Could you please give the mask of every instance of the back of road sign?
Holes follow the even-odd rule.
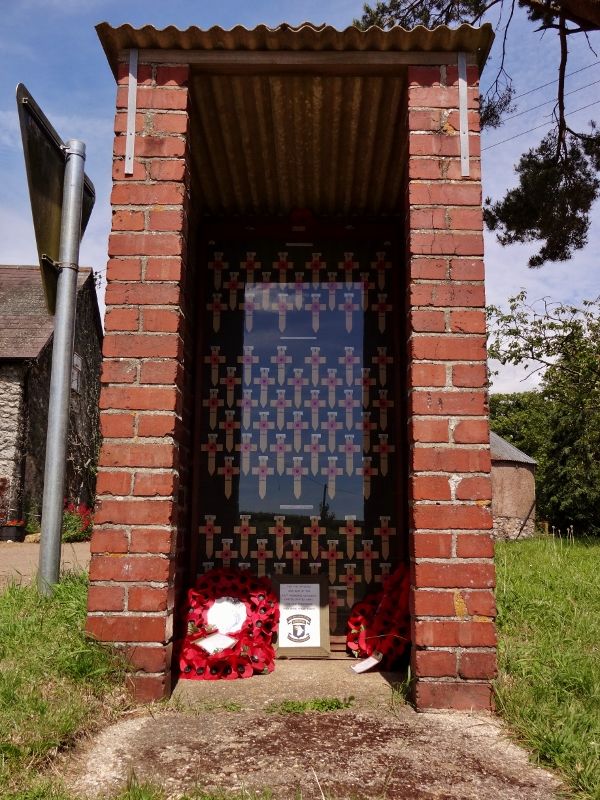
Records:
[[[51,314],[55,312],[57,277],[56,263],[59,258],[59,253],[65,160],[65,144],[23,84],[17,86],[17,102],[38,254],[47,306]],[[81,230],[82,237],[89,220],[95,199],[95,192],[92,182],[85,176],[83,195]]]

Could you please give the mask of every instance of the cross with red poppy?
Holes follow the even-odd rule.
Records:
[[[326,363],[326,358],[320,355],[320,347],[311,347],[311,355],[304,358],[305,363],[311,367],[311,378],[313,386],[317,386],[319,383],[319,370],[321,365]]]
[[[211,381],[213,385],[217,385],[218,381],[219,366],[226,362],[225,356],[220,354],[220,345],[212,345],[210,354],[204,357],[204,363],[209,365],[211,368]]]
[[[225,419],[220,422],[218,427],[225,433],[225,443],[227,451],[232,451],[234,445],[233,440],[234,432],[240,428],[240,422],[235,417],[235,411],[229,409],[225,411]]]
[[[311,277],[313,288],[318,288],[320,281],[320,272],[327,268],[326,262],[323,261],[321,257],[322,253],[312,253],[312,258],[310,262],[306,262],[305,267],[311,271]]]
[[[205,524],[198,527],[199,533],[205,535],[205,553],[208,558],[212,557],[214,536],[221,534],[221,526],[215,525],[216,515],[205,515]]]
[[[212,312],[213,324],[213,331],[218,332],[220,328],[221,313],[225,311],[227,307],[221,300],[222,295],[219,293],[212,293],[212,301],[206,304],[206,307],[208,311]]]
[[[243,282],[238,279],[239,273],[237,272],[231,272],[229,280],[222,285],[229,291],[229,307],[232,311],[236,308],[237,302],[237,292],[244,286]]]
[[[275,548],[277,557],[282,559],[284,551],[284,536],[289,536],[291,533],[291,528],[284,525],[285,521],[285,515],[277,515],[273,517],[275,523],[273,526],[268,528],[268,532],[275,537],[276,546]]]
[[[383,583],[389,575],[391,571],[391,563],[379,562],[379,567],[381,571],[375,575],[374,582],[377,583]]]
[[[301,401],[303,387],[308,385],[308,379],[303,377],[303,370],[297,368],[293,370],[293,377],[288,378],[287,383],[290,387],[293,387],[294,395],[294,403],[297,408],[300,407],[302,400]]]
[[[208,408],[209,412],[209,424],[212,429],[216,428],[218,409],[224,405],[224,400],[219,397],[218,390],[217,388],[209,388],[209,397],[204,399],[202,402],[203,407]]]
[[[291,550],[289,550],[285,557],[292,560],[292,571],[294,575],[299,575],[301,570],[301,561],[308,558],[308,552],[302,550],[302,540],[292,540],[287,544],[291,544]]]
[[[384,250],[376,253],[377,262],[371,262],[372,268],[376,270],[378,278],[378,286],[382,291],[385,286],[386,280],[386,271],[391,270],[391,262],[386,260],[386,254]]]
[[[285,389],[276,389],[276,398],[273,398],[270,402],[270,404],[276,411],[277,428],[281,430],[284,426],[285,414],[286,409],[291,407],[292,401],[286,397]]]
[[[346,287],[350,289],[354,281],[353,276],[354,271],[358,269],[359,263],[354,260],[354,253],[350,252],[344,252],[344,261],[338,264],[339,268],[344,270]]]
[[[286,427],[293,432],[294,451],[298,452],[301,450],[302,442],[302,432],[308,429],[308,421],[303,420],[303,411],[293,411],[293,420],[287,423]]]
[[[261,268],[261,262],[256,261],[256,252],[247,252],[245,261],[240,262],[240,267],[246,274],[246,283],[254,283],[254,271]]]
[[[347,475],[352,475],[354,468],[354,455],[359,452],[360,452],[361,448],[359,445],[354,443],[354,434],[346,434],[344,444],[339,445],[338,450],[345,458],[345,466]]]
[[[338,361],[345,369],[346,384],[349,386],[353,385],[354,381],[354,376],[353,374],[355,366],[360,363],[360,358],[354,354],[354,346],[344,347],[345,354],[339,357]]]
[[[320,302],[320,293],[312,293],[310,301],[305,306],[305,310],[311,313],[312,328],[315,333],[318,332],[320,325],[320,313],[326,309],[326,305]]]
[[[386,328],[386,313],[392,310],[392,305],[387,302],[387,293],[379,293],[377,296],[377,302],[371,303],[371,311],[378,313],[378,328],[380,333],[384,333]]]
[[[222,544],[221,550],[215,552],[215,556],[222,561],[223,567],[229,567],[232,559],[237,558],[239,552],[232,550],[231,546],[234,540],[230,539],[221,539],[221,546]]]
[[[325,407],[326,401],[320,398],[320,394],[318,389],[312,389],[310,392],[310,398],[304,401],[304,405],[311,413],[311,425],[314,431],[318,428],[319,414],[320,409]]]
[[[273,557],[273,551],[267,549],[268,540],[263,538],[256,540],[257,548],[250,553],[252,559],[256,560],[257,564],[257,573],[259,577],[263,577],[266,572],[266,561]]]
[[[378,354],[372,358],[372,363],[379,368],[379,381],[382,386],[385,386],[387,379],[387,366],[393,364],[393,358],[387,355],[387,346],[377,347]]]
[[[394,406],[394,401],[388,398],[388,394],[387,389],[379,389],[379,398],[373,401],[372,407],[379,408],[380,413],[379,420],[381,429],[386,430],[387,426],[387,418],[388,410]]]
[[[337,561],[343,558],[344,554],[337,549],[340,540],[327,540],[328,549],[321,552],[321,558],[327,560],[329,564],[329,579],[330,583],[334,583],[336,578],[337,570]]]
[[[364,563],[364,574],[366,583],[370,583],[372,579],[372,562],[379,557],[379,552],[372,550],[373,541],[371,540],[363,539],[363,550],[357,552],[357,558],[361,559]]]
[[[352,332],[353,322],[353,313],[359,309],[359,305],[354,302],[354,295],[352,292],[344,293],[344,302],[338,306],[338,310],[345,312],[345,326],[348,333]]]
[[[316,516],[310,516],[310,526],[303,528],[304,534],[311,537],[311,555],[314,560],[318,557],[319,549],[319,537],[326,534],[326,528],[319,525],[320,518]]]
[[[240,516],[240,521],[239,525],[234,526],[234,533],[240,536],[240,554],[244,559],[248,553],[248,544],[249,536],[254,536],[256,533],[256,527],[250,525],[251,516],[244,514]]]
[[[233,404],[234,392],[236,386],[241,384],[241,378],[236,376],[236,368],[229,365],[226,369],[226,375],[222,377],[219,382],[226,390],[227,405],[231,407]]]
[[[243,366],[243,376],[245,384],[251,384],[251,373],[253,365],[258,363],[259,359],[258,356],[253,355],[254,346],[250,345],[244,345],[243,350],[243,354],[237,357],[237,361]]]
[[[337,272],[328,272],[327,276],[328,276],[327,286],[328,292],[328,301],[330,310],[334,312],[336,305],[336,291],[341,290],[343,285],[342,283],[337,280]]]
[[[361,368],[361,376],[355,380],[356,385],[362,387],[362,402],[363,408],[368,408],[370,404],[370,395],[371,387],[376,384],[376,380],[371,377],[370,370],[367,368]]]
[[[380,527],[376,527],[373,533],[381,538],[381,543],[382,555],[385,560],[389,557],[389,537],[396,534],[396,527],[389,527],[390,517],[388,516],[380,516]]]
[[[219,289],[222,281],[222,272],[228,268],[228,263],[223,261],[223,252],[215,252],[213,255],[213,260],[208,262],[208,267],[213,273],[213,281],[215,288]]]
[[[285,376],[286,366],[292,363],[292,357],[287,354],[287,346],[283,345],[279,345],[277,348],[277,354],[270,358],[271,363],[277,367],[277,380],[280,385],[284,384]]]
[[[388,472],[388,456],[396,450],[395,446],[391,444],[388,439],[388,435],[385,433],[379,433],[379,444],[373,446],[373,452],[378,453],[379,455],[380,470],[382,475],[386,476]]]
[[[363,431],[363,450],[366,454],[371,450],[371,433],[377,429],[377,423],[371,421],[371,411],[364,411],[362,415],[362,419],[357,422],[356,426],[358,429]]]
[[[209,474],[213,476],[215,469],[215,465],[216,453],[223,451],[223,445],[218,442],[218,435],[214,433],[207,433],[207,441],[201,444],[201,451],[207,453],[207,466]]]
[[[346,551],[349,558],[354,558],[354,537],[361,534],[362,530],[355,525],[356,515],[345,515],[346,524],[340,528],[340,532],[346,536]]]
[[[328,403],[330,408],[335,407],[337,387],[342,385],[342,379],[337,376],[337,369],[330,369],[327,370],[327,377],[321,380],[322,385],[326,387],[328,392]]]
[[[277,269],[279,272],[279,282],[282,284],[286,284],[287,280],[287,272],[294,266],[288,262],[288,252],[278,252],[278,261],[274,261],[272,264],[273,268]]]
[[[330,623],[330,632],[333,633],[337,627],[337,620],[338,608],[345,606],[345,598],[339,594],[344,591],[344,587],[336,586],[329,586],[329,601]]]
[[[371,280],[371,274],[368,272],[360,272],[361,283],[360,284],[362,292],[362,308],[365,312],[368,308],[369,294],[370,290],[374,289],[374,284]]]
[[[217,474],[224,476],[224,494],[228,500],[231,496],[233,476],[239,475],[240,471],[238,467],[234,466],[233,461],[233,457],[227,456],[224,459],[225,464],[217,469]]]
[[[343,564],[347,573],[340,575],[340,583],[345,584],[346,590],[347,603],[350,608],[354,605],[354,593],[356,585],[362,582],[361,576],[356,574],[356,564],[352,563]]]
[[[274,385],[275,379],[269,375],[270,371],[268,367],[260,367],[260,375],[254,379],[254,383],[260,388],[260,403],[263,408],[267,405],[268,391],[269,387]]]

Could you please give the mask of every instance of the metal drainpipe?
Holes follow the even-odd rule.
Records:
[[[59,257],[59,266],[48,415],[42,513],[42,529],[39,562],[38,587],[41,594],[48,596],[59,578],[67,441],[68,433],[73,345],[76,307],[78,265],[81,234],[81,225],[85,156],[85,144],[78,140],[68,140],[66,149]]]

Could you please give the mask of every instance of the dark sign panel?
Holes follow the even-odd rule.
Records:
[[[38,255],[48,310],[54,315],[56,298],[57,272],[55,264],[59,259],[59,253],[65,158],[65,144],[23,84],[17,86],[17,102]],[[84,183],[81,231],[83,235],[91,214],[95,199],[95,192],[93,184],[86,175]]]

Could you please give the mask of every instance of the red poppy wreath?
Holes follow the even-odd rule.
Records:
[[[181,678],[200,680],[213,680],[246,678],[273,671],[275,654],[272,642],[279,619],[279,604],[268,579],[255,577],[247,571],[230,568],[216,568],[198,578],[195,588],[190,589],[188,594],[187,629],[180,656]]]
[[[407,566],[402,564],[386,578],[382,588],[353,605],[348,622],[348,627],[346,640],[348,648],[356,658],[366,658],[377,652],[383,655],[380,664],[383,669],[393,669],[410,644],[410,628],[409,601],[410,578]]]

